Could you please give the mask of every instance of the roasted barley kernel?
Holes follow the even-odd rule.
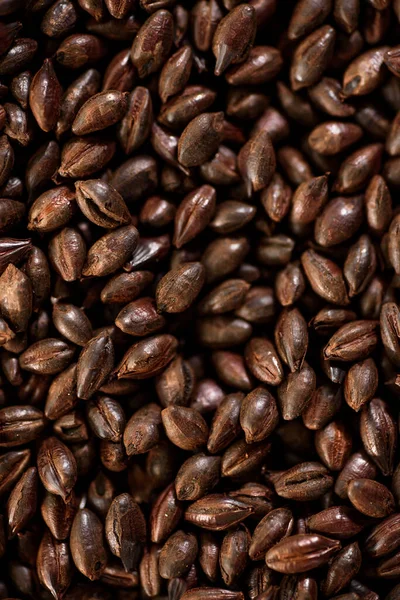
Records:
[[[400,220],[397,196],[400,185],[400,48],[397,44],[400,0],[192,0],[3,0],[0,4],[0,554],[0,598],[123,599],[130,597],[178,600],[379,600],[399,599],[400,551],[400,468],[398,450],[400,339]]]

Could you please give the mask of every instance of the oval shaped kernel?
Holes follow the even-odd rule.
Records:
[[[125,114],[128,105],[127,94],[116,90],[107,90],[94,95],[86,101],[80,109],[72,124],[72,130],[75,135],[86,135],[104,129],[113,125],[119,121]]]

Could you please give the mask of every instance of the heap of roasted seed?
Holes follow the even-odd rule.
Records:
[[[397,446],[400,393],[400,213],[395,202],[400,190],[400,45],[400,0],[126,0],[0,0],[0,578],[0,598],[88,600],[237,600],[400,600],[400,455]]]

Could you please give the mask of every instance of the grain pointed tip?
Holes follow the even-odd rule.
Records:
[[[89,398],[89,396],[87,396],[87,392],[85,389],[79,388],[77,391],[77,397],[82,400],[88,400]]]
[[[246,179],[245,184],[245,188],[246,194],[248,198],[251,198],[252,193],[253,189],[252,187],[252,183],[250,179]]]
[[[134,565],[133,558],[130,553],[128,548],[122,548],[121,555],[121,561],[123,565],[125,572],[128,573],[132,572],[134,569]]]
[[[291,85],[292,91],[296,92],[303,88],[304,86],[303,84],[295,79],[291,79]]]
[[[331,356],[331,354],[328,348],[324,348],[323,352],[323,356],[324,360],[329,360]]]
[[[189,177],[191,173],[190,169],[182,164],[180,162],[178,165],[179,170],[186,176]]]
[[[227,68],[230,64],[232,56],[231,52],[226,44],[222,44],[218,46],[218,54],[216,58],[216,63],[214,73],[216,76],[220,76]]]

